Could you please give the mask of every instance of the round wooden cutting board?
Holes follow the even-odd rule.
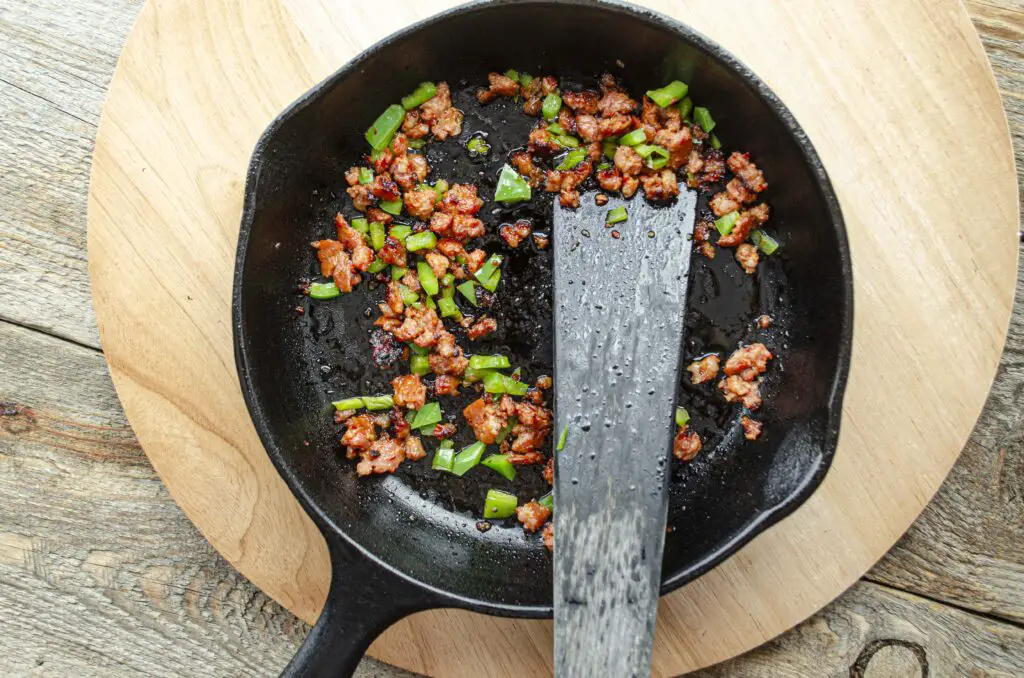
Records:
[[[838,191],[848,225],[856,284],[855,346],[838,454],[822,487],[801,509],[712,572],[662,600],[655,654],[655,675],[678,674],[732,657],[790,628],[839,595],[892,546],[936,491],[969,435],[994,376],[1010,314],[1017,260],[1017,188],[1008,129],[986,57],[963,7],[953,0],[881,2],[799,0],[723,3],[719,0],[649,0],[649,5],[690,24],[730,49],[774,88],[811,136]],[[113,77],[96,144],[89,207],[89,259],[97,317],[114,381],[133,428],[174,498],[215,547],[256,585],[307,621],[317,617],[330,577],[325,544],[271,465],[249,420],[236,380],[231,333],[231,282],[247,162],[260,132],[280,110],[359,51],[406,24],[447,8],[448,0],[150,0],[140,15]],[[552,668],[551,624],[439,610],[396,623],[371,649],[373,656],[420,673],[449,676],[546,675]],[[486,643],[451,643],[458,637],[486,638]]]

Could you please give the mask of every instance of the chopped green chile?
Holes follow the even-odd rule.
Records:
[[[350,224],[353,229],[361,233],[366,234],[369,232],[369,224],[368,220],[364,217],[359,217],[352,219],[351,224]]]
[[[426,140],[422,139],[412,139],[407,142],[409,148],[415,150],[420,150],[426,146]]]
[[[407,225],[400,224],[390,227],[388,234],[397,240],[404,243],[405,239],[411,232],[411,227]]]
[[[437,307],[442,318],[451,317],[461,317],[461,312],[452,298],[442,296],[436,300]]]
[[[359,171],[359,182],[364,185],[369,184],[373,181],[374,174],[372,170],[368,168],[364,167],[360,167],[358,171]]]
[[[779,242],[760,229],[755,229],[751,234],[750,238],[752,243],[761,250],[764,254],[769,255],[773,254],[780,246]]]
[[[677,80],[659,89],[647,91],[647,96],[659,106],[663,108],[667,107],[686,96],[688,92],[688,85]]]
[[[506,203],[512,203],[530,200],[532,196],[532,191],[528,182],[511,167],[506,164],[503,167],[499,176],[495,194],[495,200]]]
[[[609,162],[602,162],[597,166],[597,170],[601,171],[602,170],[610,169],[613,165]]]
[[[309,285],[309,296],[314,299],[321,300],[325,300],[335,298],[339,296],[340,292],[335,283],[333,281],[325,283],[315,282]]]
[[[374,411],[388,410],[394,407],[393,397],[388,395],[389,396],[364,396],[362,400],[367,410]]]
[[[679,103],[679,108],[680,116],[684,119],[688,119],[693,110],[693,103],[691,98],[686,97]]]
[[[377,257],[370,265],[367,270],[368,273],[375,274],[380,272],[387,268],[388,264]]]
[[[556,450],[559,451],[563,450],[565,446],[567,441],[568,431],[568,425],[565,425],[559,437],[557,445]]]
[[[434,97],[436,93],[436,85],[431,82],[422,82],[412,93],[402,98],[401,102],[404,110],[410,110],[419,106]]]
[[[610,160],[613,160],[617,149],[619,144],[607,140],[602,143],[602,148],[604,156]]]
[[[418,410],[413,420],[410,424],[411,428],[418,429],[428,426],[433,426],[442,421],[442,415],[439,403],[435,402],[426,402],[423,407]]]
[[[715,222],[715,227],[723,237],[730,234],[738,221],[739,215],[739,211],[733,211],[719,218]]]
[[[488,374],[492,373],[492,370],[480,369],[476,369],[471,367],[467,367],[462,376],[464,381],[472,383],[482,381]]]
[[[542,104],[542,113],[545,120],[553,120],[557,118],[562,106],[562,99],[560,95],[554,92],[552,92],[545,97]]]
[[[486,447],[484,443],[477,441],[461,450],[455,457],[452,469],[452,473],[460,477],[479,464]]]
[[[392,265],[391,270],[391,276],[393,281],[397,281],[402,279],[406,274],[409,270],[409,268]]]
[[[410,357],[410,369],[411,373],[420,376],[427,375],[430,371],[429,360],[428,356],[414,355]]]
[[[403,204],[401,199],[391,201],[380,201],[378,205],[380,209],[389,214],[396,216],[400,215],[402,210]]]
[[[550,510],[553,510],[553,503],[554,505],[553,497],[553,493],[549,492],[549,493],[543,496],[536,501],[543,506],[544,506]]]
[[[432,296],[438,294],[439,290],[439,283],[437,277],[428,263],[422,261],[417,263],[417,272],[418,278],[423,289],[427,294]]]
[[[507,455],[495,454],[487,457],[481,460],[480,464],[498,473],[510,481],[514,480],[516,476],[516,470],[513,464],[509,460]]]
[[[487,281],[481,281],[480,285],[490,292],[495,292],[501,279],[501,271],[499,270],[494,273]]]
[[[619,206],[609,211],[606,220],[606,224],[615,224],[627,221],[628,217],[627,209],[623,206]]]
[[[469,367],[477,370],[492,369],[506,369],[510,367],[510,361],[508,357],[503,355],[474,355],[469,358]]]
[[[521,77],[518,71],[513,69],[509,69],[503,74],[507,77],[513,80],[518,83],[522,82],[521,81]]]
[[[366,140],[374,151],[383,151],[390,143],[394,135],[401,126],[405,118],[405,110],[401,105],[393,104],[384,111],[367,131],[365,135]]]
[[[556,136],[565,134],[565,130],[557,123],[551,123],[546,128],[550,134]]]
[[[515,515],[518,504],[517,496],[495,489],[489,489],[485,497],[484,514],[484,519],[501,519],[508,518]]]
[[[515,380],[508,376],[497,372],[489,372],[484,376],[483,381],[485,392],[493,394],[506,394],[520,396],[526,395],[530,385]]]
[[[713,149],[720,150],[722,146],[721,142],[717,136],[718,135],[712,134],[710,138],[710,141]]]
[[[675,414],[675,421],[678,427],[682,427],[686,426],[690,420],[690,416],[687,410],[681,407],[677,407]]]
[[[405,245],[407,250],[411,252],[427,249],[432,249],[436,246],[437,240],[436,235],[430,230],[409,235],[406,239]]]
[[[443,196],[449,189],[449,184],[445,179],[440,179],[435,182],[434,187],[435,192],[438,194],[439,201]]]
[[[500,267],[503,261],[502,255],[496,253],[491,255],[477,271],[474,275],[480,283],[486,288],[492,291],[494,290],[487,285],[489,281],[500,273]]]
[[[411,305],[419,301],[419,294],[406,286],[400,284],[399,289],[400,295],[404,304]]]
[[[472,281],[467,281],[457,286],[456,288],[474,307],[478,306],[475,288],[475,283]]]
[[[452,472],[455,456],[454,448],[442,445],[436,452],[431,465],[432,469],[441,471]]]
[[[384,246],[386,235],[384,223],[376,222],[371,222],[369,225],[369,231],[370,243],[374,250],[379,251]]]
[[[534,78],[533,76],[525,72],[520,75],[520,81],[521,85],[525,86],[529,86],[533,82]]]
[[[431,349],[428,347],[421,347],[413,343],[409,343],[408,347],[411,353],[415,355],[422,355],[424,356],[429,355]]]
[[[580,141],[575,137],[568,135],[560,135],[555,137],[554,136],[554,141],[564,148],[580,148]]]
[[[694,120],[706,133],[711,133],[717,124],[712,117],[708,109],[703,107],[695,107],[693,113]]]
[[[555,170],[571,170],[578,166],[587,156],[587,149],[577,149],[568,153],[560,163],[556,166]]]
[[[337,411],[347,411],[363,409],[365,406],[362,397],[355,397],[351,398],[345,399],[331,403]]]
[[[428,295],[425,298],[426,307],[432,310],[437,310],[437,306],[433,298]]]
[[[491,148],[485,139],[481,136],[474,136],[467,142],[466,147],[470,154],[475,157],[479,156],[486,155],[490,152]]]
[[[639,128],[631,131],[620,138],[619,144],[633,147],[646,143],[646,134],[644,128]]]

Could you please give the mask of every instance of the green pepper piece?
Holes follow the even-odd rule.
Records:
[[[423,149],[426,145],[426,141],[423,139],[410,139],[407,143],[409,149],[418,150]]]
[[[466,147],[472,157],[476,157],[488,154],[491,149],[490,145],[487,142],[482,136],[474,136],[467,142]]]
[[[431,82],[422,82],[412,93],[402,98],[401,102],[404,110],[410,110],[419,106],[434,97],[436,93],[436,85]]]
[[[560,163],[556,166],[555,170],[571,170],[578,166],[587,156],[587,149],[577,149],[568,153]]]
[[[716,124],[708,109],[703,107],[696,107],[693,112],[693,116],[695,121],[705,132],[710,133],[715,128]]]
[[[761,250],[764,254],[769,255],[773,254],[781,246],[776,240],[760,229],[755,229],[751,234],[751,240],[753,244]]]
[[[331,403],[337,411],[346,411],[364,409],[363,397],[354,397],[352,398],[345,399]]]
[[[428,426],[433,426],[442,421],[442,413],[439,403],[435,402],[427,402],[417,413],[415,418],[411,423],[411,428],[418,429]]]
[[[422,287],[427,294],[432,296],[438,294],[439,288],[439,284],[436,276],[430,266],[430,265],[422,261],[417,263],[417,274]]]
[[[478,441],[462,449],[455,457],[452,469],[452,473],[460,477],[477,465],[478,465],[486,448],[484,443]]]
[[[392,265],[391,270],[391,277],[393,281],[397,281],[402,279],[408,271],[409,269],[405,267],[401,267],[396,265]]]
[[[644,128],[637,128],[622,136],[619,141],[621,145],[631,146],[636,146],[646,142],[646,134]]]
[[[514,480],[516,476],[516,470],[513,464],[509,460],[507,455],[495,454],[487,457],[481,460],[480,464],[498,473],[510,481]]]
[[[568,431],[568,425],[565,425],[559,437],[557,445],[556,450],[559,451],[563,450],[565,446],[567,441]]]
[[[437,240],[436,235],[430,230],[412,234],[407,237],[405,243],[407,251],[412,252],[427,249],[432,249],[436,246]]]
[[[419,294],[404,285],[400,284],[399,289],[400,295],[404,304],[411,305],[419,301]]]
[[[489,281],[498,274],[500,273],[500,267],[503,261],[502,255],[496,253],[491,255],[488,259],[476,272],[475,276],[480,283],[486,288],[491,289],[487,287]]]
[[[468,366],[473,369],[480,370],[506,369],[510,367],[510,361],[508,357],[504,355],[474,355],[470,356]]]
[[[388,396],[366,396],[362,397],[363,403],[367,410],[374,411],[388,410],[394,407],[393,396],[386,395]]]
[[[388,233],[392,238],[404,243],[405,239],[411,232],[411,227],[403,224],[399,224],[391,227]]]
[[[515,514],[518,503],[516,496],[496,489],[489,489],[485,498],[484,513],[484,518],[489,519],[502,519],[511,517]]]
[[[687,425],[690,420],[690,416],[687,410],[681,407],[677,407],[675,414],[675,421],[677,425],[681,428]]]
[[[623,206],[619,206],[609,211],[606,220],[606,224],[615,224],[623,222],[628,219],[628,214],[627,209]]]
[[[378,205],[380,209],[389,214],[396,216],[400,215],[402,210],[403,204],[401,199],[391,201],[379,201]]]
[[[378,273],[382,271],[387,267],[387,263],[377,257],[370,265],[367,270],[368,273],[374,274]]]
[[[451,317],[461,317],[461,312],[452,298],[442,296],[436,300],[438,310],[439,310],[442,318]]]
[[[363,234],[367,234],[369,231],[369,225],[368,220],[364,217],[358,217],[351,220],[351,227],[357,231]]]
[[[739,211],[733,211],[719,218],[715,222],[716,228],[723,237],[729,235],[737,223],[739,216]]]
[[[712,134],[710,138],[711,144],[713,149],[717,150],[721,150],[722,144],[716,134]]]
[[[688,119],[693,109],[693,100],[689,97],[685,97],[679,104],[679,110],[681,118]]]
[[[495,200],[507,203],[512,203],[530,200],[532,196],[532,191],[528,182],[511,167],[506,164],[503,167],[499,176],[495,194]]]
[[[475,289],[475,285],[473,281],[467,281],[455,287],[475,308],[478,304]]]
[[[369,225],[369,231],[370,243],[374,250],[379,251],[384,245],[386,236],[384,224],[379,222],[371,222]]]
[[[333,281],[325,283],[315,282],[309,285],[309,296],[314,299],[321,300],[325,300],[335,298],[339,296],[340,292],[335,283]]]
[[[429,364],[429,360],[428,356],[414,355],[410,359],[410,369],[411,373],[420,376],[427,374],[431,371]]]
[[[431,465],[432,469],[452,472],[455,455],[454,449],[449,446],[445,446],[442,442],[442,445],[436,452]]]
[[[562,98],[558,93],[552,92],[545,97],[542,104],[542,113],[545,120],[552,120],[556,119],[562,107]]]
[[[359,182],[363,185],[370,184],[373,180],[374,175],[372,170],[368,168],[364,167],[360,167],[358,171],[359,173]]]
[[[513,69],[509,69],[503,74],[507,77],[513,80],[518,83],[520,82],[520,75],[517,71]]]
[[[389,145],[394,135],[401,126],[405,118],[405,111],[401,105],[393,104],[386,109],[366,132],[365,137],[374,151],[381,151]]]
[[[553,510],[553,494],[550,492],[537,500],[537,504],[538,503],[544,506],[550,510]]]
[[[665,108],[685,97],[688,92],[688,85],[682,82],[677,80],[659,89],[647,91],[647,96],[653,100],[659,107]]]

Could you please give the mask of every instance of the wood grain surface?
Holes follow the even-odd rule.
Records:
[[[0,483],[5,497],[0,540],[0,607],[6,619],[0,639],[0,673],[9,675],[272,675],[283,665],[303,633],[303,626],[228,567],[181,515],[135,445],[106,376],[87,309],[80,302],[88,293],[80,242],[84,239],[84,184],[73,179],[88,175],[88,153],[106,81],[139,3],[78,1],[67,5],[48,2],[0,9],[0,290],[0,319],[58,336],[62,341],[4,324],[0,337],[0,401],[8,402],[0,431]],[[798,629],[748,655],[705,673],[709,675],[852,675],[908,675],[919,653],[932,661],[932,675],[1020,675],[1021,669],[1008,658],[1022,655],[1019,631],[992,618],[1022,620],[1021,477],[1022,422],[1018,404],[1024,391],[1024,314],[1018,309],[998,379],[973,436],[941,493],[897,547],[867,578],[887,586],[864,582]],[[1021,5],[1017,1],[968,4],[994,66],[1018,146],[1024,131]],[[399,675],[367,659],[365,675]],[[49,418],[30,415],[38,411],[57,413]]]

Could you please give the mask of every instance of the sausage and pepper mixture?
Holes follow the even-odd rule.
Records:
[[[679,195],[681,182],[708,195],[709,214],[699,220],[693,236],[699,253],[712,260],[721,248],[731,248],[742,271],[754,276],[763,254],[771,255],[780,245],[763,230],[771,211],[759,196],[768,186],[762,171],[746,153],[723,154],[709,110],[694,106],[685,84],[677,81],[636,99],[609,73],[601,77],[596,89],[563,89],[557,77],[493,72],[476,96],[482,106],[502,96],[521,102],[524,115],[538,118],[521,147],[509,154],[493,196],[480,195],[476,184],[452,183],[434,173],[422,150],[429,143],[458,143],[465,114],[454,106],[448,82],[426,83],[383,112],[365,134],[370,151],[344,174],[345,192],[357,217],[335,216],[336,238],[312,242],[324,281],[310,284],[309,296],[324,301],[352,291],[369,277],[380,291],[371,343],[377,365],[398,355],[408,362],[408,372],[393,379],[390,393],[354,396],[335,403],[334,421],[342,427],[340,445],[360,476],[393,473],[405,462],[429,461],[433,470],[461,477],[479,465],[512,481],[521,467],[539,466],[548,485],[553,483],[553,450],[564,447],[568,430],[554,438],[549,374],[529,379],[506,356],[475,353],[472,344],[496,332],[502,319],[488,313],[501,289],[503,256],[479,245],[487,227],[477,215],[488,203],[508,205],[531,200],[534,191],[553,193],[564,208],[579,207],[582,191],[594,191],[597,205],[607,204],[609,193],[664,203]],[[725,355],[695,356],[688,369],[693,384],[705,384],[721,398],[744,408],[741,424],[745,439],[759,439],[763,425],[751,417],[761,405],[760,385],[773,355],[762,343],[752,343]],[[543,543],[553,548],[552,494],[521,503],[517,495],[494,489],[488,491],[478,529],[489,530],[491,520],[515,517],[527,532],[542,532]],[[684,408],[677,409],[673,453],[683,462],[695,459],[703,445]],[[513,250],[532,237],[540,249],[548,242],[526,218],[498,227],[500,238]],[[606,215],[612,238],[629,226],[628,209],[618,206]],[[464,145],[472,158],[491,152],[485,138],[473,135]],[[475,395],[458,418],[444,412],[451,397]],[[476,441],[458,451],[451,440],[462,426],[470,429]],[[763,329],[772,322],[764,315],[755,322]]]

